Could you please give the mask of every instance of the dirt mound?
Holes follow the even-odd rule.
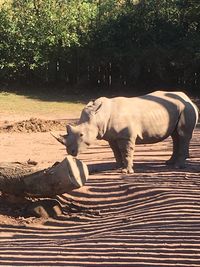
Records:
[[[40,132],[46,132],[54,130],[65,130],[66,125],[66,121],[56,120],[46,120],[35,118],[31,118],[31,119],[13,123],[14,124],[6,124],[1,127],[0,128],[0,133],[6,133],[19,132],[23,133]]]

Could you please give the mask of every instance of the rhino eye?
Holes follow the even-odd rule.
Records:
[[[84,136],[83,135],[83,133],[80,133],[80,137]]]

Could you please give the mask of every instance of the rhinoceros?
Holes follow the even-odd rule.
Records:
[[[177,168],[184,168],[186,159],[189,157],[189,145],[193,132],[198,120],[198,109],[184,92],[176,92],[156,91],[149,94],[137,97],[112,97],[114,98],[101,97],[89,102],[82,111],[78,125],[76,126],[67,125],[67,134],[60,136],[57,140],[66,146],[67,153],[75,156],[97,139],[104,139],[108,142],[114,154],[118,168],[122,168],[122,172],[129,173],[133,173],[133,157],[135,144],[151,144],[159,142],[171,136],[173,143],[173,152],[171,158],[165,163],[173,165]]]

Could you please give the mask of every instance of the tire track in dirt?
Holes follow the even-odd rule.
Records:
[[[171,144],[169,139],[160,144],[152,146],[139,146],[136,151],[135,162],[136,174],[125,176],[116,171],[106,171],[91,175],[85,186],[71,194],[67,194],[57,197],[63,207],[64,214],[57,219],[45,220],[43,224],[17,225],[1,225],[0,245],[0,266],[108,266],[121,266],[142,267],[159,266],[200,267],[200,261],[200,166],[199,162],[200,158],[199,142],[200,138],[200,129],[198,128],[195,132],[191,145],[191,157],[186,170],[174,170],[164,165],[163,161],[169,157]],[[86,163],[95,163],[113,161],[113,156],[105,144],[100,147],[94,147],[80,156]]]

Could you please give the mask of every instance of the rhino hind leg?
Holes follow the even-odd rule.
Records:
[[[176,162],[178,158],[179,148],[179,136],[177,132],[177,129],[172,133],[171,138],[172,136],[173,148],[173,152],[169,160],[166,161],[166,164],[169,165],[174,165]]]
[[[190,141],[192,137],[193,130],[195,126],[195,122],[192,122],[191,118],[184,113],[181,116],[176,128],[172,135],[173,145],[173,152],[171,158],[165,163],[169,165],[169,164],[174,165],[175,168],[184,168],[186,160],[189,156],[189,147]]]
[[[177,159],[175,163],[175,167],[184,168],[186,159],[189,157],[189,148],[190,142],[192,138],[193,131],[195,127],[198,120],[198,115],[197,111],[195,107],[192,103],[188,102],[187,102],[183,111],[181,114],[177,125],[178,141],[179,146]]]
[[[186,160],[189,156],[189,146],[191,138],[192,137],[187,135],[185,136],[177,135],[172,137],[173,143],[173,152],[171,158],[167,161],[166,162],[167,165],[172,165],[176,168],[185,168],[185,164]]]
[[[185,168],[185,164],[186,160],[189,156],[189,146],[191,138],[192,137],[187,135],[185,136],[179,136],[179,149],[177,158],[174,164],[174,167],[177,168]]]

